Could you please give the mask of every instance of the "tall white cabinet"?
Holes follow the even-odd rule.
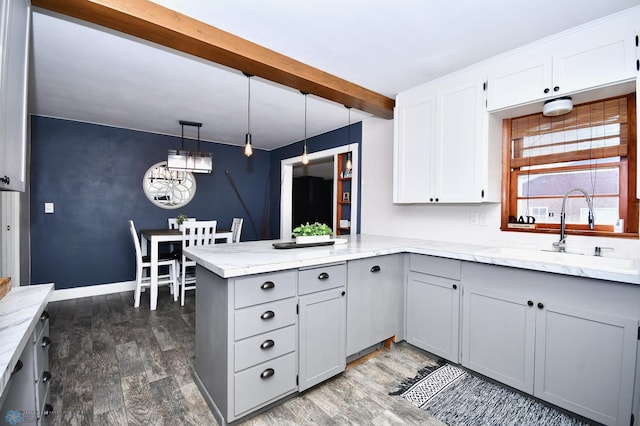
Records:
[[[396,97],[394,151],[394,173],[393,202],[398,203],[479,203],[499,200],[499,176],[494,173],[499,162],[499,155],[491,155],[488,136],[488,118],[485,105],[485,81],[482,75],[474,73],[464,73],[434,81],[401,93]]]
[[[31,15],[29,0],[3,0],[0,6],[0,190],[25,191],[26,167],[27,119],[27,97],[29,42]]]

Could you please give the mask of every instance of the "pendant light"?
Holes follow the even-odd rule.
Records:
[[[350,131],[351,119],[350,117],[351,107],[345,105],[345,106],[348,110],[348,135],[347,139],[348,145],[348,150],[346,166],[345,166],[348,171],[352,170],[352,155],[350,147]]]
[[[209,152],[204,152],[200,151],[200,129],[202,123],[180,120],[179,122],[182,128],[181,145],[181,150],[168,150],[167,159],[167,169],[196,173],[212,173],[213,165],[213,154]],[[184,126],[197,127],[197,133],[198,151],[188,151],[184,149]]]
[[[250,126],[250,121],[251,113],[250,115],[251,92],[251,83],[250,83],[252,75],[246,73],[242,73],[247,76],[248,82],[248,91],[247,122],[247,132],[245,138],[244,155],[247,157],[251,157],[253,153],[252,142],[252,138]]]
[[[568,96],[546,101],[543,106],[543,116],[554,116],[563,115],[568,113],[572,111],[573,107],[572,98]]]
[[[309,158],[307,150],[307,99],[308,93],[302,92],[304,96],[305,101],[305,105],[304,112],[305,110],[304,119],[304,142],[302,160],[302,164],[305,165],[309,164]]]

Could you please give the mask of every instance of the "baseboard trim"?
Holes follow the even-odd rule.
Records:
[[[86,297],[102,295],[135,290],[136,282],[134,281],[128,281],[126,282],[112,283],[72,288],[66,289],[54,290],[49,300],[50,302],[74,299]]]

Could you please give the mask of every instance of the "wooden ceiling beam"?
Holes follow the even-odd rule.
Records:
[[[32,6],[69,16],[137,37],[253,75],[387,119],[393,118],[394,100],[261,46],[172,10],[146,0],[31,0]]]

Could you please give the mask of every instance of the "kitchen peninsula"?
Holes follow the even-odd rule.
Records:
[[[198,264],[198,283],[196,301],[196,382],[220,423],[234,422],[344,371],[346,361],[357,358],[390,337],[407,342],[536,397],[605,424],[628,424],[632,412],[638,419],[640,359],[636,345],[640,313],[640,263],[634,260],[552,253],[524,249],[488,247],[366,235],[348,237],[346,244],[289,250],[275,250],[270,240],[185,250]]]

